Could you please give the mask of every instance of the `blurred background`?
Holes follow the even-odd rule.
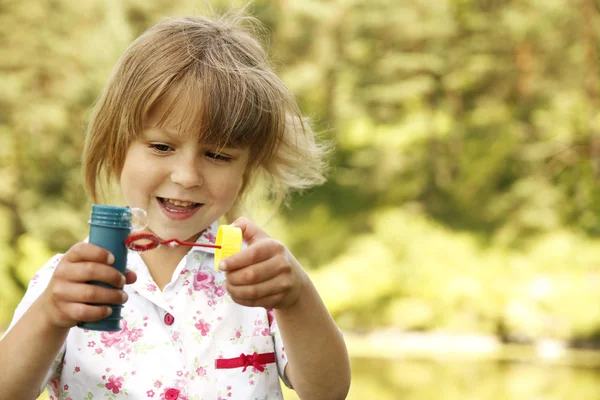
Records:
[[[600,287],[600,193],[598,179],[600,172],[600,0],[255,0],[250,10],[268,29],[265,38],[276,69],[297,96],[303,109],[336,145],[328,184],[292,198],[291,207],[274,216],[256,211],[266,229],[289,246],[309,272],[347,340],[353,363],[353,381],[349,399],[535,399],[537,400],[600,398]],[[87,236],[90,204],[82,188],[80,161],[84,129],[92,105],[120,54],[135,37],[164,16],[204,14],[207,2],[186,0],[0,0],[0,299],[0,331],[5,330],[31,276],[56,252],[62,252]],[[240,1],[208,1],[217,10],[244,4]],[[298,398],[286,390],[286,400]]]

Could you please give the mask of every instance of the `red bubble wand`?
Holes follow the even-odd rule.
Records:
[[[153,233],[141,232],[129,235],[125,241],[126,247],[134,251],[141,252],[154,249],[161,245],[165,245],[171,248],[174,248],[180,246],[190,246],[221,249],[221,245],[181,241],[175,238],[166,240],[163,240]],[[149,241],[146,243],[139,243],[139,241]]]

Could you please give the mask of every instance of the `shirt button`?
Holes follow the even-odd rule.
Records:
[[[173,388],[169,388],[165,393],[165,397],[163,397],[167,400],[177,400],[179,397],[180,391],[177,389]]]
[[[173,324],[174,320],[174,318],[170,313],[166,313],[164,317],[164,323],[169,326]]]

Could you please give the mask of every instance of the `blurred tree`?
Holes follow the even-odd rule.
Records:
[[[302,107],[336,146],[329,183],[298,197],[268,226],[288,243],[314,277],[332,311],[345,328],[393,325],[408,329],[477,330],[519,340],[536,336],[589,337],[600,333],[600,317],[593,304],[600,300],[597,288],[600,260],[596,254],[600,192],[597,183],[600,156],[598,92],[600,41],[600,0],[484,0],[369,0],[255,0],[249,8],[268,28],[264,39],[278,72],[298,97]],[[119,55],[135,36],[165,15],[199,14],[245,3],[241,1],[215,1],[202,6],[190,0],[67,1],[5,1],[0,4],[0,88],[0,216],[4,217],[0,232],[1,323],[6,323],[30,276],[53,252],[63,251],[86,235],[89,205],[81,186],[79,161],[87,113]],[[549,288],[547,295],[539,296],[539,287]]]

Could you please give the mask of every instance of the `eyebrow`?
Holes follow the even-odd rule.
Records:
[[[173,140],[178,140],[182,137],[186,137],[186,133],[177,132],[170,130],[166,127],[155,126],[144,128],[143,134],[149,131],[154,131],[164,135]],[[242,150],[250,146],[239,143],[228,143],[220,145],[213,143],[201,142],[202,145],[212,147],[217,147],[221,150],[227,149],[238,150]],[[200,137],[199,135],[196,137]]]
[[[154,126],[152,127],[148,127],[143,130],[143,133],[150,132],[154,131],[174,139],[177,139],[181,134],[169,130],[164,127]]]

